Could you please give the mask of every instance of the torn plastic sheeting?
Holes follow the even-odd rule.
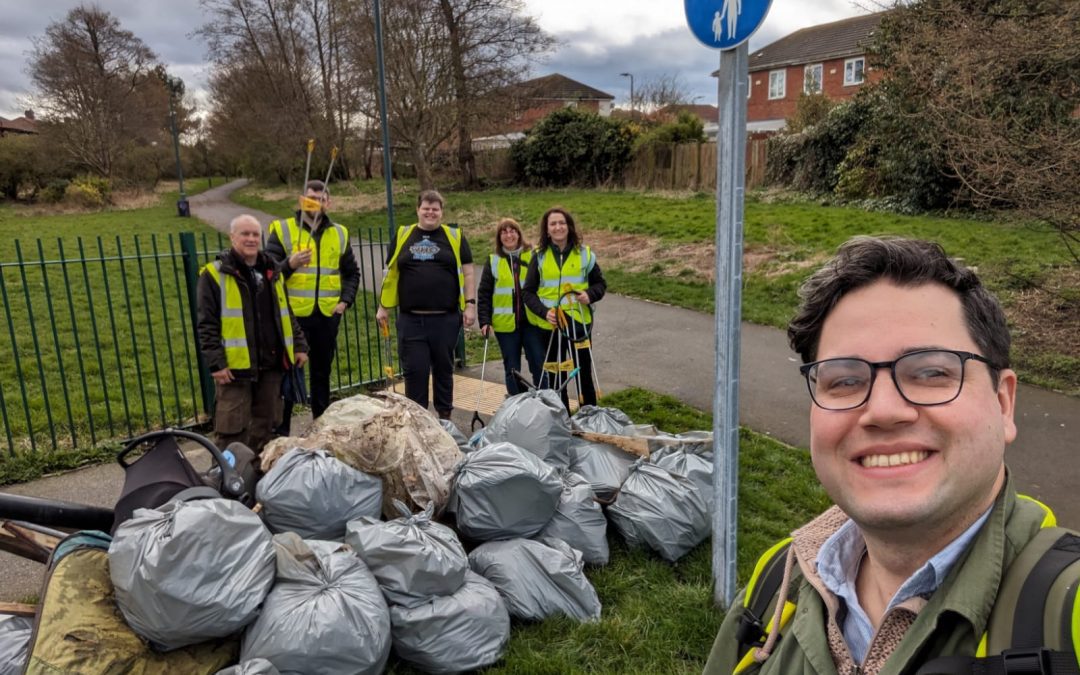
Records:
[[[512,443],[532,453],[555,467],[566,468],[570,465],[570,445],[572,440],[569,417],[558,394],[549,389],[539,389],[511,396],[504,401],[489,423],[483,437],[486,444],[502,442]]]
[[[263,508],[263,517],[273,533],[295,532],[303,538],[340,541],[345,537],[346,522],[366,516],[378,517],[382,508],[382,479],[367,474],[343,463],[324,450],[306,450],[297,448],[286,453],[257,484],[256,495]]]
[[[594,565],[606,565],[609,559],[609,548],[606,535],[607,521],[600,506],[595,500],[595,494],[588,481],[573,472],[560,472],[563,488],[556,513],[540,533],[537,539],[550,538],[559,539],[581,553],[585,562]]]
[[[233,634],[251,622],[274,582],[274,551],[270,534],[257,515],[237,501],[219,498],[169,502],[158,509],[136,509],[132,518],[120,525],[109,547],[109,568],[119,608],[132,629],[165,651]]]
[[[639,459],[630,476],[624,483],[614,504],[607,508],[608,518],[631,546],[646,546],[670,562],[676,561],[706,539],[710,533],[710,520],[706,504],[697,487],[692,481],[663,467]]]
[[[348,546],[341,543],[302,539],[293,532],[274,536],[277,561],[277,583],[266,599],[260,617],[245,631],[241,648],[241,659],[266,658],[281,671],[317,675],[343,673],[382,673],[388,660],[391,643],[391,630],[388,608],[374,576]]]
[[[510,638],[510,617],[504,600],[493,584],[479,574],[467,571],[464,585],[453,595],[433,597],[427,602],[414,607],[390,606],[390,612],[393,629],[393,647],[399,657],[426,672],[437,673],[448,673],[474,670],[494,664],[502,657]]]
[[[390,603],[411,607],[428,601],[431,597],[453,594],[461,588],[468,570],[468,560],[457,534],[448,527],[432,521],[431,506],[424,513],[413,515],[403,503],[396,501],[396,505],[405,517],[386,522],[371,518],[364,518],[348,523],[345,540],[367,565],[376,578],[386,598]]]
[[[447,510],[455,515],[458,532],[467,537],[479,541],[534,536],[547,524],[556,511],[562,491],[562,484],[555,470],[535,455],[511,443],[501,442],[487,446],[468,455],[458,468]]]
[[[487,542],[468,554],[471,568],[492,582],[506,601],[512,618],[538,621],[561,614],[580,621],[599,620],[601,612],[601,605],[595,590],[583,572],[581,554],[562,541],[548,538],[543,541],[520,539]]]

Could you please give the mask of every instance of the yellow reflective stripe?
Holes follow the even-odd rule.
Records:
[[[757,583],[765,568],[775,555],[778,550],[792,541],[791,536],[778,542],[764,553],[758,560],[750,579],[744,594],[744,607],[749,607]]]
[[[976,658],[982,658],[986,657],[987,645],[988,638],[987,633],[984,632],[981,638],[978,646],[976,652]]]
[[[754,654],[756,648],[751,648],[743,657],[736,666],[732,675],[736,675],[755,665]],[[786,601],[781,614],[780,625],[777,630],[781,630],[788,624],[796,609],[796,605],[790,601]],[[765,634],[768,635],[772,630],[774,621],[770,619],[765,628]]]
[[[1079,666],[1080,664],[1080,592],[1078,592],[1074,598],[1074,600],[1071,617],[1071,628],[1072,648],[1076,653]]]
[[[1040,525],[1040,528],[1055,527],[1057,526],[1056,516],[1053,512],[1047,505],[1036,499],[1026,495],[1017,493],[1017,497],[1020,499],[1024,499],[1037,505],[1044,510],[1044,518]]]

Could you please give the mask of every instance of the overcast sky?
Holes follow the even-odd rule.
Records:
[[[616,105],[625,105],[629,95],[629,78],[618,76],[622,71],[634,74],[635,88],[662,75],[678,75],[699,103],[716,103],[716,82],[708,74],[718,67],[719,53],[700,45],[686,26],[682,0],[524,0],[528,11],[538,19],[541,26],[560,40],[560,48],[545,61],[533,67],[533,77],[557,72],[616,96]],[[175,74],[183,78],[199,104],[206,105],[202,95],[207,77],[206,45],[191,32],[204,21],[197,0],[102,0],[98,4],[119,18],[121,25],[144,41]],[[33,38],[42,36],[48,23],[62,19],[80,0],[48,0],[37,3],[6,3],[0,25],[0,115],[9,118],[22,114],[30,85],[25,69]],[[750,49],[757,49],[797,29],[864,13],[866,0],[774,0],[764,24],[751,39]]]

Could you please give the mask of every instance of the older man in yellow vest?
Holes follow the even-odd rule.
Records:
[[[360,271],[351,246],[347,229],[331,221],[326,212],[330,204],[329,190],[322,181],[312,180],[306,184],[304,206],[294,217],[275,221],[270,224],[266,252],[282,265],[290,304],[310,345],[310,398],[313,419],[320,417],[330,403],[330,377],[342,315],[354,302],[360,279]],[[292,404],[287,401],[278,434],[289,435]]]
[[[302,366],[307,360],[308,345],[287,301],[283,278],[276,263],[261,249],[261,226],[253,216],[241,214],[230,223],[231,248],[219,254],[216,260],[202,268],[198,283],[198,338],[203,357],[216,385],[214,421],[215,440],[221,448],[237,440],[258,453],[269,439],[282,414],[281,384],[285,369]]]

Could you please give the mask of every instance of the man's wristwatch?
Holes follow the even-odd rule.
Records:
[[[465,302],[465,304],[476,304],[476,300],[474,299],[466,299]]]

